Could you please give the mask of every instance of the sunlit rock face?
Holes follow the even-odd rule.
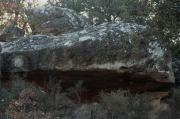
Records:
[[[68,32],[76,31],[82,29],[87,26],[88,26],[88,23],[86,19],[78,14],[72,10],[66,8],[56,7],[52,7],[48,6],[50,7],[45,7],[33,9],[28,9],[26,13],[27,15],[30,26],[32,29],[33,34],[37,34],[54,35],[59,35],[63,33]]]
[[[87,74],[84,79],[89,77],[93,71],[93,75],[98,76],[98,71],[102,77],[99,76],[98,79],[105,78],[109,71],[110,80],[111,79],[119,79],[124,77],[128,80],[136,80],[140,79],[144,80],[152,80],[160,82],[174,82],[174,77],[171,64],[171,56],[168,48],[166,43],[151,34],[145,34],[146,27],[132,23],[105,23],[95,27],[90,27],[81,31],[64,34],[59,36],[35,35],[20,39],[3,45],[2,52],[3,65],[2,68],[3,72],[9,72],[38,71],[49,71],[72,72],[78,72],[82,73]],[[104,74],[101,72],[106,72]],[[112,73],[113,78],[111,76]]]

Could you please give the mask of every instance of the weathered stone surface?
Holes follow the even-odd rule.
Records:
[[[76,13],[72,10],[66,8],[56,7],[42,7],[44,8],[31,9],[27,10],[27,14],[30,26],[31,26],[33,34],[39,34],[58,35],[63,33],[68,32],[76,31],[82,29],[86,26],[88,26],[88,23],[86,19]]]
[[[59,71],[66,72],[71,71],[88,72],[98,71],[111,72],[118,80],[121,76],[128,80],[130,78],[133,80],[143,79],[144,80],[152,80],[162,82],[174,82],[174,77],[171,64],[171,56],[168,49],[166,44],[155,36],[151,35],[144,37],[143,31],[147,28],[140,25],[128,23],[122,23],[114,24],[110,23],[106,23],[95,27],[91,27],[77,32],[69,33],[59,36],[35,35],[20,39],[7,44],[3,45],[2,52],[3,64],[2,68],[3,72],[9,72],[38,71]],[[111,79],[111,75],[106,75],[110,76]],[[97,73],[94,74],[98,75]]]
[[[1,41],[5,42],[9,42],[24,36],[25,34],[25,32],[20,28],[12,24],[12,25],[9,26],[4,29],[0,34],[0,41],[3,42]]]

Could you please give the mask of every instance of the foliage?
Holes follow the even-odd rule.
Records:
[[[180,9],[180,1],[178,0],[166,0],[162,1],[156,0],[154,1],[155,7],[155,8],[153,12],[155,13],[152,22],[150,22],[150,25],[158,30],[159,34],[161,37],[161,39],[168,41],[176,40],[179,36],[180,28],[180,15],[179,17]]]
[[[173,89],[173,92],[170,93],[172,93],[170,98],[168,98],[167,103],[169,104],[169,108],[167,110],[163,111],[159,114],[159,118],[157,119],[179,119],[180,117],[180,100],[179,102],[180,98],[180,89]]]
[[[108,109],[111,119],[144,119],[148,119],[149,117],[149,113],[152,108],[150,105],[148,98],[144,95],[133,94],[129,93],[131,92],[125,91],[118,90],[117,92],[112,92],[108,94],[106,94],[102,93],[101,96],[102,100],[102,104],[104,105],[106,109]]]
[[[168,41],[176,40],[180,31],[180,15],[179,17],[180,9],[180,4],[179,0],[165,0],[161,1],[157,0],[48,0],[48,3],[53,6],[56,6],[67,7],[76,11],[81,14],[87,15],[92,23],[96,25],[100,24],[104,22],[117,22],[120,20],[131,22],[134,22],[142,24],[147,24],[149,25],[158,32],[161,37],[161,39]],[[17,24],[20,27],[24,29],[27,27],[27,19],[26,15],[24,11],[26,6],[27,6],[31,7],[35,5],[36,7],[36,2],[32,3],[25,2],[25,0],[13,0],[5,1],[7,0],[2,0],[1,3],[2,8],[0,12],[1,19],[0,28],[1,30],[6,27],[13,23]],[[28,32],[27,28],[25,32]]]
[[[2,29],[7,26],[14,23],[17,24],[17,22],[20,22],[19,16],[20,14],[23,18],[24,17],[22,11],[23,13],[23,6],[24,8],[23,4],[24,0],[1,0],[0,5],[1,5],[0,16],[1,20],[0,25],[0,29]]]
[[[64,0],[66,1],[58,0],[49,0],[49,3],[52,5],[58,6],[58,5],[67,7],[71,9],[73,9],[78,12],[83,12],[87,14],[91,21],[95,23],[95,24],[99,24],[104,22],[108,22],[121,20],[134,21],[141,21],[148,15],[150,8],[149,3],[145,0],[140,0],[142,1],[136,0],[95,0],[97,1],[91,0]]]
[[[37,87],[33,86],[31,87],[27,87],[26,84],[22,85],[20,85],[20,87],[24,87],[23,90],[20,91],[16,98],[11,99],[7,104],[6,107],[6,115],[10,115],[9,116],[14,118],[31,119],[52,119],[64,117],[68,116],[72,114],[72,112],[76,106],[76,104],[72,102],[72,100],[66,96],[68,92],[64,92],[61,87],[61,82],[57,82],[53,80],[50,80],[47,86],[47,90],[45,91],[44,91]],[[16,83],[14,87],[18,86],[17,85]]]
[[[109,22],[114,21],[118,22],[120,20],[131,22],[134,22],[151,26],[151,28],[157,32],[161,39],[172,43],[172,40],[176,40],[179,36],[178,34],[180,31],[180,4],[179,0],[49,0],[49,4],[57,6],[60,6],[67,7],[76,11],[80,13],[87,14],[87,15],[92,23],[96,25],[105,22]]]
[[[0,112],[4,112],[8,105],[10,101],[13,101],[11,100],[16,99],[19,94],[24,88],[31,87],[31,85],[28,85],[30,84],[20,79],[16,79],[12,81],[10,87],[11,88],[8,88],[3,85],[5,85],[2,81],[2,84],[0,88],[0,105],[1,109],[0,107]]]
[[[132,94],[127,91],[121,91],[119,90],[114,92],[108,93],[101,93],[101,99],[99,104],[97,103],[85,105],[86,104],[76,104],[66,95],[69,95],[69,92],[65,92],[61,85],[62,82],[56,81],[51,79],[47,86],[46,92],[36,87],[29,83],[27,83],[22,80],[17,80],[12,82],[12,87],[8,90],[4,88],[6,90],[6,94],[3,99],[7,101],[5,101],[0,103],[1,104],[1,111],[6,113],[8,117],[28,119],[50,119],[59,118],[80,119],[85,117],[88,119],[97,119],[101,118],[108,119],[120,119],[118,118],[125,119],[148,119],[148,113],[151,109],[149,104],[149,100],[144,95],[140,95]],[[82,89],[81,87],[82,83],[80,81],[74,88],[70,89],[78,92]],[[70,92],[71,94],[75,92]]]
[[[149,20],[149,26],[155,31],[156,31],[159,37],[159,39],[161,39],[165,41],[170,44],[171,49],[174,56],[178,56],[180,52],[179,53],[180,47],[180,42],[179,44],[180,36],[180,14],[180,1],[178,0],[168,0],[160,1],[154,0],[155,7],[153,11],[154,15],[154,16],[150,22]]]
[[[13,27],[15,26],[21,28],[24,32],[28,33],[30,32],[29,28],[30,29],[27,22],[27,18],[26,13],[25,13],[27,9],[25,8],[32,7],[36,7],[37,5],[37,0],[32,0],[35,2],[27,2],[27,0],[1,0],[0,3],[1,10],[0,11],[0,31],[4,31],[2,30],[8,27]]]
[[[180,41],[174,41],[177,43],[173,43],[171,46],[172,54],[173,57],[175,57],[179,58],[180,57],[179,53],[180,55]]]
[[[0,117],[2,113],[6,113],[7,117],[19,118],[28,119],[51,119],[58,118],[79,119],[83,118],[92,119],[97,119],[101,118],[106,119],[148,119],[153,115],[149,115],[153,109],[151,106],[150,101],[146,95],[140,94],[131,94],[130,92],[126,91],[119,90],[108,93],[103,93],[105,92],[100,93],[100,99],[99,103],[87,104],[76,104],[67,96],[70,92],[65,92],[61,85],[62,82],[52,80],[48,83],[46,91],[44,91],[37,87],[33,85],[22,80],[16,80],[17,81],[13,81],[10,89],[6,89],[5,87],[1,86],[0,104],[1,108],[0,109]],[[157,119],[178,119],[179,117],[180,104],[179,102],[180,96],[180,92],[177,88],[173,93],[170,98],[168,98],[167,102],[169,105],[169,109],[162,111]],[[73,89],[79,91],[81,83],[78,83]]]

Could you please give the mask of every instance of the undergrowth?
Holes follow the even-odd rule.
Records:
[[[37,87],[33,84],[24,80],[17,79],[12,81],[10,87],[6,87],[4,83],[0,82],[0,119],[152,119],[152,115],[150,113],[153,109],[150,103],[151,101],[147,95],[139,94],[132,94],[128,91],[119,90],[110,92],[110,93],[101,92],[99,102],[96,102],[88,104],[82,104],[81,94],[84,90],[82,81],[76,84],[76,85],[66,90],[62,88],[62,81],[50,80],[45,90],[44,89]],[[167,110],[158,113],[157,119],[179,119],[180,111],[180,101],[179,103],[180,95],[180,91],[176,90],[168,101],[169,107]],[[76,101],[73,100],[68,96],[74,94],[77,99]]]

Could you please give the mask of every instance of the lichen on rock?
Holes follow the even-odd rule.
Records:
[[[174,82],[174,78],[171,63],[171,55],[167,47],[166,43],[159,39],[154,39],[155,36],[152,35],[148,36],[144,36],[145,26],[139,25],[132,23],[126,23],[122,22],[120,23],[105,23],[98,26],[93,26],[79,31],[68,33],[58,36],[38,35],[34,35],[23,38],[16,41],[5,44],[2,49],[3,67],[3,71],[7,71],[7,72],[11,70],[16,71],[17,66],[11,64],[12,60],[16,55],[21,56],[26,60],[20,69],[28,71],[38,70],[42,70],[47,71],[47,70],[70,71],[101,71],[105,70],[114,71],[121,74],[126,72],[130,73],[148,75],[153,80],[164,82]],[[18,62],[15,64],[19,64],[19,60],[15,62]]]

